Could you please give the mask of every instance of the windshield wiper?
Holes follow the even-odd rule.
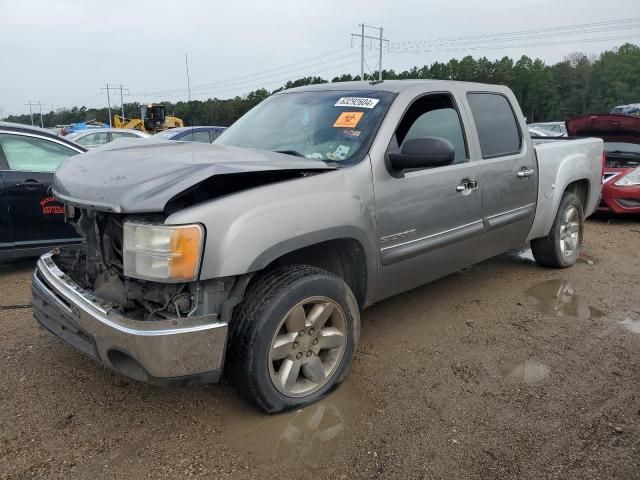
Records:
[[[640,152],[636,152],[617,150],[609,151],[605,150],[605,154],[610,155],[608,154],[619,155],[625,155],[640,156]]]
[[[284,154],[301,157],[306,158],[303,154],[297,151],[293,150],[274,150],[275,153],[279,153]]]

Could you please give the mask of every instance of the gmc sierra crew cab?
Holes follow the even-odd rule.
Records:
[[[575,263],[583,240],[584,219],[594,211],[600,199],[603,145],[600,139],[532,140],[514,94],[506,87],[461,82],[408,80],[325,84],[292,89],[271,96],[242,117],[213,144],[173,143],[114,147],[69,159],[56,171],[52,194],[65,205],[66,217],[83,238],[82,248],[59,248],[39,258],[33,281],[34,316],[42,326],[98,361],[133,379],[160,384],[217,382],[223,371],[240,394],[268,413],[298,407],[320,399],[346,377],[356,353],[360,329],[360,309],[529,242],[539,265],[564,268]]]

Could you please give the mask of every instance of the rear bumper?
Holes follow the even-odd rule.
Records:
[[[110,306],[80,287],[57,267],[52,252],[42,256],[38,261],[32,284],[32,304],[35,318],[46,329],[89,356],[129,377],[150,383],[165,384],[177,383],[188,384],[213,383],[221,377],[227,336],[227,324],[217,320],[217,315],[158,321],[139,321],[118,314]]]

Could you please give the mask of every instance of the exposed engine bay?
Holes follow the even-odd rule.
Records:
[[[82,247],[64,247],[56,256],[56,262],[61,269],[83,288],[90,291],[97,297],[111,304],[118,312],[139,320],[148,320],[187,317],[194,314],[202,293],[200,285],[196,282],[182,283],[161,283],[128,278],[123,275],[123,225],[126,215],[107,213],[67,207],[67,220],[73,224],[84,240]],[[146,220],[162,221],[161,217],[152,217],[146,216]]]
[[[628,155],[626,157],[624,153],[617,154],[607,153],[605,161],[605,166],[608,168],[635,168],[640,166],[640,157]]]

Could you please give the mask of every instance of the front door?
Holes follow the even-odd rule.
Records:
[[[393,172],[390,168],[377,169],[374,175],[374,184],[379,253],[381,262],[380,283],[377,296],[379,300],[457,271],[474,262],[483,227],[481,205],[482,186],[479,180],[480,170],[476,162],[471,161],[465,133],[468,128],[451,95],[445,93],[424,95],[415,100],[403,116],[389,146],[389,151],[398,150],[404,141],[414,138],[437,137],[448,139],[455,147],[455,161],[449,165],[401,173]]]
[[[79,237],[74,229],[65,222],[63,205],[52,197],[49,190],[53,180],[53,173],[63,160],[79,152],[47,138],[20,134],[0,133],[0,148],[9,168],[1,172],[5,187],[5,199],[8,205],[8,213],[12,227],[14,248],[19,249],[35,247],[44,247],[74,241]]]
[[[9,216],[9,205],[7,199],[8,195],[6,190],[4,181],[2,177],[5,167],[3,164],[3,159],[0,153],[0,257],[2,257],[5,252],[13,248],[13,238],[12,227]]]
[[[537,166],[534,152],[527,149],[530,143],[524,142],[522,129],[518,123],[514,108],[515,104],[506,96],[498,93],[468,92],[466,96],[475,125],[480,147],[477,162],[480,166],[480,174],[483,187],[482,203],[485,232],[482,237],[478,253],[478,261],[491,257],[522,244],[528,235],[535,216],[538,180]]]

